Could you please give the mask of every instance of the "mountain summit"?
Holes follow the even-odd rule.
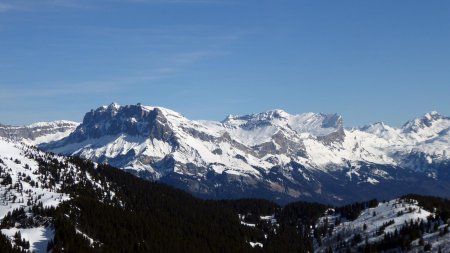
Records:
[[[292,115],[282,110],[275,110],[243,116],[228,116],[223,122],[190,120],[178,113],[165,108],[145,106],[140,104],[122,106],[114,103],[108,106],[103,106],[86,113],[82,123],[68,136],[60,140],[41,144],[41,148],[52,152],[79,156],[101,163],[108,163],[148,179],[159,180],[207,197],[260,197],[276,199],[282,202],[299,199],[316,200],[332,203],[348,202],[368,196],[392,198],[400,194],[422,190],[443,196],[443,190],[450,192],[449,173],[449,138],[450,119],[433,112],[407,123],[401,128],[391,127],[383,123],[378,123],[361,128],[344,129],[342,116],[335,114],[311,113]],[[410,189],[411,180],[417,181],[415,189]],[[380,187],[391,191],[379,191]]]

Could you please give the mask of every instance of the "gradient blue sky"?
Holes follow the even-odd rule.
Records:
[[[306,1],[298,0],[275,1],[253,0],[72,0],[0,0],[0,122],[10,124],[27,124],[32,122],[62,119],[81,121],[86,111],[108,103],[158,105],[173,109],[192,119],[222,120],[228,114],[245,114],[280,108],[292,114],[306,112],[335,112],[343,115],[346,126],[357,126],[379,121],[398,126],[433,109],[445,115],[450,115],[450,0],[425,1],[403,0]]]

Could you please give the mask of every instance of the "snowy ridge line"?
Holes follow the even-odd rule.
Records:
[[[308,113],[293,115],[279,109],[255,114],[227,117],[223,122],[191,120],[178,113],[166,108],[140,105],[120,105],[115,103],[89,111],[84,117],[82,123],[75,128],[52,131],[41,136],[42,131],[36,130],[32,137],[21,137],[24,143],[37,145],[44,150],[69,156],[78,156],[99,163],[106,163],[125,170],[145,179],[162,181],[205,197],[224,198],[250,196],[256,194],[282,202],[302,199],[307,200],[319,199],[329,203],[362,200],[366,196],[393,198],[410,191],[407,181],[417,177],[422,185],[417,191],[426,190],[425,194],[440,195],[450,191],[449,175],[446,171],[450,161],[450,119],[434,112],[410,121],[400,128],[391,127],[381,122],[360,128],[347,129],[341,116],[336,114]],[[353,198],[351,192],[356,187],[369,191]],[[389,197],[374,188],[388,186],[392,193]]]
[[[435,113],[430,113],[418,119],[411,121],[401,128],[395,128],[379,123],[361,128],[345,129],[342,117],[336,114],[308,113],[293,115],[281,110],[274,110],[261,113],[241,116],[229,116],[223,122],[191,120],[167,108],[144,106],[140,104],[121,106],[115,103],[86,113],[82,123],[65,138],[38,145],[44,150],[71,156],[75,155],[99,163],[106,163],[125,170],[145,179],[167,182],[174,186],[209,197],[244,197],[248,190],[265,190],[265,195],[293,199],[312,199],[319,194],[330,203],[344,201],[349,196],[337,196],[335,188],[351,184],[357,185],[384,186],[389,183],[395,189],[394,182],[419,177],[423,183],[431,178],[443,184],[429,190],[432,195],[435,191],[450,188],[445,171],[450,153],[450,119]],[[389,198],[400,196],[395,192]],[[236,190],[235,184],[242,186]],[[399,188],[397,192],[406,192]],[[404,189],[408,184],[401,184]]]
[[[80,123],[64,120],[58,120],[60,121],[44,122],[39,122],[24,126],[18,126],[0,125],[0,137],[5,137],[17,141],[23,142],[29,145],[37,145],[41,143],[49,142],[62,139],[72,133]]]
[[[296,115],[291,115],[281,110],[275,110],[262,113],[242,116],[229,116],[222,122],[189,120],[178,113],[162,107],[134,106],[121,106],[115,103],[109,106],[103,106],[87,115],[78,132],[71,138],[46,148],[57,153],[76,154],[95,161],[101,158],[107,162],[134,152],[135,158],[118,167],[148,171],[158,178],[165,175],[151,164],[171,155],[178,163],[186,164],[191,163],[205,168],[212,164],[221,164],[239,174],[260,176],[258,171],[252,167],[259,167],[267,170],[275,166],[284,165],[292,161],[299,163],[309,168],[325,170],[329,167],[346,165],[348,161],[373,163],[400,166],[404,164],[403,157],[416,152],[423,152],[430,162],[450,159],[450,134],[441,136],[442,131],[450,128],[450,120],[435,113],[427,114],[421,119],[414,120],[403,128],[393,128],[382,123],[348,130],[344,129],[341,116],[334,114],[308,113]],[[157,127],[171,136],[171,141],[146,133],[146,129]],[[148,122],[144,118],[138,119],[140,109],[144,113],[156,114],[156,123]],[[137,125],[138,131],[112,131],[112,126],[123,128],[125,124]],[[78,140],[74,136],[86,135],[86,131],[95,131],[90,127],[95,127],[96,137],[88,136]],[[216,173],[222,173],[224,169],[219,169]],[[419,123],[423,121],[429,122],[425,125]]]
[[[28,125],[26,125],[23,127],[30,128],[49,127],[55,127],[63,125],[72,125],[77,126],[81,123],[67,120],[56,120],[56,121],[38,122],[33,123]]]
[[[379,203],[376,207],[366,208],[353,220],[348,220],[339,213],[332,209],[327,210],[325,216],[321,217],[317,222],[316,229],[322,231],[326,231],[320,239],[316,239],[315,244],[315,252],[328,252],[331,248],[335,252],[344,252],[347,250],[361,250],[368,244],[374,244],[381,243],[382,241],[398,235],[407,229],[411,229],[412,224],[425,231],[423,235],[418,239],[413,240],[402,252],[416,252],[428,244],[434,253],[439,251],[446,252],[450,249],[450,233],[448,233],[448,221],[436,221],[436,213],[430,212],[421,207],[416,199],[400,198],[389,201]],[[397,247],[400,248],[402,244],[398,243]]]
[[[1,232],[11,240],[12,244],[31,252],[47,252],[47,244],[54,239],[54,230],[51,218],[47,218],[34,213],[35,209],[55,208],[64,202],[73,198],[68,191],[72,185],[89,183],[94,190],[103,194],[99,197],[100,201],[109,203],[116,196],[114,188],[110,183],[102,184],[89,174],[70,162],[68,158],[46,153],[35,148],[0,137],[0,210]]]

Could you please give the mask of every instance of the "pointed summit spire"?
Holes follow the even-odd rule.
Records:
[[[110,109],[116,109],[120,108],[120,105],[118,103],[114,102],[113,102],[107,107]]]
[[[404,124],[402,128],[404,132],[416,132],[420,130],[421,129],[432,126],[434,122],[440,119],[441,119],[445,118],[437,112],[436,111],[432,111],[427,113],[423,116],[422,117],[411,120]]]

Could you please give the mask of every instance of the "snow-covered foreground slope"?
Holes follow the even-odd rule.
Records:
[[[325,211],[328,207],[324,205],[311,203],[296,203],[283,207],[267,201],[246,199],[235,201],[198,201],[191,196],[163,185],[144,181],[105,165],[92,163],[75,158],[63,157],[42,151],[30,146],[0,138],[0,230],[17,248],[40,252],[44,252],[53,247],[60,249],[66,245],[74,245],[74,237],[87,249],[108,249],[117,240],[122,240],[131,234],[147,237],[146,245],[154,245],[153,240],[167,226],[174,229],[168,234],[173,234],[178,224],[171,224],[172,218],[182,223],[184,229],[203,221],[206,216],[223,225],[223,219],[219,213],[232,223],[230,229],[242,236],[242,231],[247,231],[242,241],[247,247],[270,251],[277,239],[296,241],[295,245],[286,245],[283,251],[288,252],[294,246],[319,252],[343,252],[349,249],[359,253],[365,247],[405,247],[403,251],[418,252],[428,247],[435,252],[449,250],[450,237],[448,231],[450,201],[436,198],[412,196],[379,203],[375,200],[364,203],[358,203]],[[390,192],[391,188],[411,184],[407,179],[419,175],[400,169],[371,164],[354,164],[344,173],[333,169],[327,177],[322,174],[314,174],[297,164],[291,162],[289,170],[278,169],[261,179],[278,191],[287,185],[291,192],[283,194],[295,194],[298,189],[315,189],[317,194],[310,197],[320,199],[321,191],[334,192],[336,197],[343,195],[341,186],[333,183],[342,183],[355,195],[367,199],[367,191],[371,189],[380,193],[379,185],[383,187],[381,192]],[[116,239],[104,235],[104,228],[112,225],[126,228],[128,235],[115,230]],[[135,234],[137,225],[148,220],[152,222],[142,227],[149,228],[158,227],[149,238],[146,232]],[[222,181],[208,175],[207,181],[218,184],[228,184],[237,188],[243,186],[228,178]],[[397,180],[390,184],[382,180],[388,177],[379,171],[387,171],[390,176],[396,174]],[[254,185],[260,193],[265,185],[255,181],[241,181]],[[433,186],[435,178],[425,176],[424,181],[428,179],[425,190]],[[203,206],[191,209],[184,207],[186,203]],[[415,181],[414,188],[421,189],[419,183]],[[179,209],[178,215],[167,214]],[[238,232],[234,229],[240,225],[243,230]],[[218,225],[207,222],[206,227]],[[139,239],[133,242],[139,244],[144,240]],[[283,179],[290,183],[283,186]],[[208,212],[200,215],[196,211]],[[140,217],[134,221],[134,214]],[[321,213],[325,214],[316,222]],[[159,218],[166,220],[161,224]],[[298,181],[305,185],[294,184]]]
[[[28,203],[37,203],[37,197],[44,206],[55,206],[69,196],[56,192],[61,186],[57,184],[51,187],[47,188],[44,181],[42,181],[38,172],[39,166],[38,162],[28,157],[34,153],[39,153],[39,151],[29,149],[25,146],[0,138],[0,161],[2,182],[0,192],[1,199],[0,200],[1,205],[0,210],[0,217],[4,217],[7,213]],[[38,185],[41,181],[45,185]],[[14,186],[12,187],[5,187],[7,186]]]
[[[0,191],[0,220],[9,213],[20,208],[25,208],[27,215],[32,215],[30,210],[31,206],[40,202],[45,207],[54,207],[63,201],[69,199],[68,195],[58,192],[60,185],[47,186],[45,181],[39,173],[39,163],[29,157],[35,154],[39,154],[39,151],[29,149],[25,146],[0,138],[0,171],[1,176]],[[52,229],[48,226],[37,224],[32,227],[18,228],[14,227],[1,229],[1,232],[11,238],[19,231],[23,239],[29,241],[30,245],[30,251],[42,252],[46,252],[47,248],[47,241],[53,238]]]
[[[247,237],[263,233],[257,227],[250,231],[241,225],[245,231],[235,230],[240,226],[235,216],[234,210],[225,203],[201,201],[188,194],[168,186],[139,179],[115,168],[72,157],[64,157],[44,152],[24,144],[0,138],[0,252],[22,252],[26,253],[57,252],[173,252],[195,252],[227,248],[234,252],[252,252]],[[222,231],[220,236],[212,235],[209,231]],[[270,203],[271,208],[276,208],[276,204]],[[253,209],[252,203],[249,200],[249,207]]]
[[[376,207],[365,209],[355,220],[347,221],[339,215],[328,215],[322,218],[319,222],[319,226],[324,223],[337,224],[336,220],[341,220],[337,226],[333,230],[333,234],[339,234],[343,241],[349,241],[358,233],[362,233],[362,238],[368,238],[368,242],[372,243],[383,239],[385,233],[394,233],[395,230],[399,231],[404,224],[412,220],[415,221],[426,221],[427,217],[431,215],[431,213],[418,206],[417,200],[410,202],[400,199],[395,199],[390,201],[381,203]],[[325,245],[326,241],[336,239],[331,237],[322,239]],[[383,232],[380,232],[380,228],[385,225]]]
[[[449,139],[450,119],[433,112],[407,123],[401,128],[395,128],[379,123],[361,128],[344,129],[342,116],[334,114],[308,113],[297,115],[291,115],[281,110],[275,110],[257,114],[241,116],[229,116],[222,122],[189,120],[180,114],[166,108],[137,105],[122,106],[112,103],[87,113],[82,123],[67,137],[61,140],[40,145],[44,150],[70,155],[78,155],[96,162],[108,163],[149,179],[158,179],[198,194],[210,197],[238,197],[262,195],[269,198],[278,198],[282,195],[290,199],[316,199],[319,195],[329,202],[346,201],[348,197],[338,193],[343,190],[330,189],[340,184],[373,185],[388,183],[394,187],[394,181],[410,178],[423,182],[422,176],[445,183],[427,191],[431,194],[448,188],[450,182],[449,163]],[[391,196],[410,192],[403,188],[394,190]]]
[[[376,245],[388,248],[397,252],[421,252],[428,243],[432,252],[448,252],[450,249],[450,233],[448,233],[448,221],[437,219],[437,214],[426,210],[415,199],[402,198],[380,203],[377,206],[365,209],[358,215],[356,219],[350,220],[346,219],[343,214],[330,209],[327,214],[319,219],[317,226],[317,230],[325,231],[320,238],[316,237],[316,248],[315,252],[328,252],[331,248],[332,252],[359,251],[366,249],[368,244]],[[411,238],[410,234],[415,237]],[[324,230],[324,227],[329,228]]]
[[[70,199],[69,194],[65,188],[82,181],[90,180],[90,175],[81,171],[74,165],[68,162],[66,158],[42,152],[33,147],[0,137],[0,212],[1,232],[10,238],[13,244],[36,253],[43,252],[47,252],[47,242],[53,239],[54,231],[52,220],[35,213],[34,208],[44,209],[56,207],[63,202]],[[30,244],[26,245],[19,241],[23,239]],[[19,222],[8,222],[12,219],[21,221]],[[100,188],[104,187],[99,185]]]

